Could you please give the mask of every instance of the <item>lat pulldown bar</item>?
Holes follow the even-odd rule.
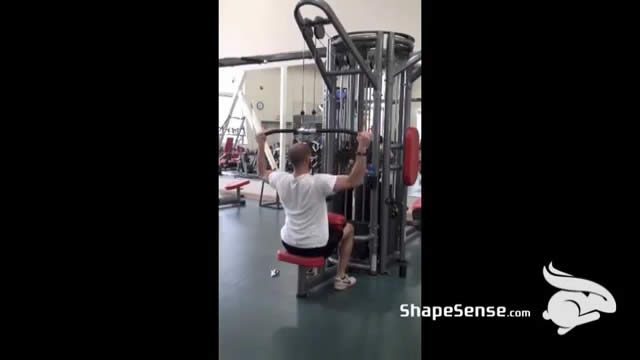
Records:
[[[297,129],[273,129],[269,130],[264,133],[267,136],[272,134],[281,133],[291,133],[295,135],[301,134],[305,135],[317,133],[341,133],[350,135],[357,136],[357,132],[352,130],[338,129],[326,129],[304,128]]]

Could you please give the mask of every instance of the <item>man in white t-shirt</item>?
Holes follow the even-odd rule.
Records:
[[[266,170],[264,150],[266,137],[263,133],[257,134],[258,150],[258,175],[275,188],[285,211],[285,224],[282,228],[280,234],[283,244],[288,252],[296,255],[313,257],[320,256],[329,257],[339,244],[339,262],[334,287],[340,291],[356,284],[356,278],[347,276],[346,270],[353,246],[354,238],[354,229],[352,224],[347,223],[341,233],[329,229],[326,197],[338,192],[354,188],[362,184],[366,170],[366,153],[372,135],[367,132],[360,132],[357,137],[358,145],[355,162],[349,175],[310,174],[311,164],[311,147],[305,143],[293,143],[287,156],[294,167],[294,173]]]

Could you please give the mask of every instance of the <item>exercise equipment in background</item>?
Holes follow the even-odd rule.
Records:
[[[245,206],[246,204],[244,197],[241,193],[242,186],[248,185],[251,181],[242,179],[231,182],[223,187],[226,190],[235,190],[235,195],[219,195],[219,208],[230,207]]]

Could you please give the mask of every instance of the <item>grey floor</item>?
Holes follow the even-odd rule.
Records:
[[[420,240],[416,240],[407,245],[408,270],[407,277],[403,280],[397,276],[397,268],[393,268],[389,276],[371,276],[364,273],[354,274],[358,281],[354,288],[339,292],[328,286],[306,299],[295,298],[297,266],[275,260],[276,249],[281,248],[278,231],[284,222],[284,211],[258,207],[256,200],[247,200],[246,207],[219,210],[219,358],[236,360],[265,359],[319,359],[328,360],[351,359],[421,359],[421,324],[419,318],[400,318],[399,306],[403,303],[421,304],[421,272]],[[270,278],[270,269],[280,269],[280,277]]]

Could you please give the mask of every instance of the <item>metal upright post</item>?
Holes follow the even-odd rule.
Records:
[[[367,122],[364,118],[365,98],[366,86],[367,82],[366,81],[366,77],[357,74],[358,84],[358,94],[357,103],[356,126],[362,131],[367,130],[366,127]]]
[[[403,146],[405,141],[404,134],[409,126],[411,117],[411,106],[412,84],[410,81],[407,71],[402,72],[402,82],[404,97],[404,107],[402,115],[402,127],[398,130],[402,131],[401,138]],[[406,276],[405,264],[406,260],[406,235],[405,231],[406,225],[407,209],[402,207],[401,221],[399,230],[400,234],[399,249],[400,274],[401,278]],[[407,185],[404,184],[402,176],[402,172],[399,172],[398,177],[401,188],[398,196],[401,202],[407,206],[408,206],[407,197],[408,190]],[[404,145],[403,147],[399,154],[404,158]]]
[[[245,127],[246,117],[242,117],[241,120],[241,124],[237,134],[236,135],[234,140],[233,147],[236,148],[239,144],[244,142],[245,133]]]
[[[329,113],[329,129],[336,129],[338,120],[337,120],[340,110],[340,106],[338,106],[337,92],[335,91],[337,80],[334,76],[330,81],[331,89],[335,90],[329,94],[329,102],[331,110]],[[338,150],[337,145],[338,140],[336,134],[330,134],[325,137],[325,141],[329,147],[329,151],[327,151],[329,167],[329,173],[334,174],[336,173],[335,154]],[[336,55],[334,51],[336,49],[331,49],[330,56],[326,57],[329,62],[329,68],[333,71],[335,63]]]
[[[287,96],[287,66],[283,65],[280,70],[280,78],[281,82],[280,89],[280,128],[285,130],[287,116],[286,112]],[[286,171],[286,159],[285,134],[280,132],[280,154],[279,158],[280,166],[280,171]]]
[[[348,94],[347,110],[348,128],[356,131],[360,131],[357,125],[357,119],[354,115],[358,113],[355,110],[355,96],[357,95],[355,90],[356,84],[356,75],[349,75],[348,78],[348,85],[347,96]],[[351,192],[351,214],[350,219],[355,221],[356,217],[356,205],[357,189],[353,189]],[[346,140],[350,142],[353,140],[351,139]]]
[[[347,109],[347,113],[349,117],[348,123],[349,128],[353,130],[359,131],[357,124],[357,119],[354,115],[355,111],[354,112],[355,102],[355,97],[357,94],[355,90],[356,84],[356,79],[357,75],[349,75],[348,80],[349,78],[347,95],[348,95]]]
[[[385,101],[384,141],[384,146],[381,197],[382,195],[381,228],[380,250],[381,256],[380,263],[380,272],[384,274],[387,273],[387,267],[389,235],[389,202],[388,204],[389,196],[390,164],[391,142],[391,125],[393,114],[392,108],[393,104],[393,88],[395,79],[393,70],[394,58],[394,48],[395,44],[394,39],[395,33],[389,32],[387,41],[386,62],[386,78]]]
[[[338,108],[336,96],[337,96],[336,91],[331,91],[331,89],[335,89],[336,79],[335,77],[331,77],[330,84],[327,95],[328,105],[326,112],[327,119],[326,128],[336,128],[336,119]],[[324,139],[325,142],[323,151],[326,155],[326,160],[327,168],[326,172],[331,173],[335,173],[335,164],[334,159],[336,151],[336,140],[334,134],[328,134]],[[326,68],[330,71],[334,69],[335,55],[331,39],[328,39],[327,49]]]
[[[394,172],[395,190],[394,196],[396,200],[405,203],[405,200],[401,197],[402,189],[404,186],[402,168],[403,170],[404,147],[405,121],[406,105],[407,77],[407,72],[404,71],[398,74],[399,81],[398,85],[399,99],[397,100],[398,114],[396,125],[396,135],[393,141],[392,150],[395,161],[392,161],[393,165],[398,166],[398,170]],[[396,245],[395,250],[399,249]]]
[[[380,173],[379,148],[381,108],[382,69],[383,42],[384,32],[377,32],[374,76],[376,81],[374,93],[373,135],[373,145],[371,149],[372,153],[372,161],[375,172],[375,183],[370,194],[370,233],[372,237],[370,244],[370,261],[371,273],[377,273],[377,260],[378,244],[380,240],[380,233],[378,223],[378,217],[379,201],[378,196],[379,184],[378,177]]]
[[[397,105],[398,107],[398,118],[399,122],[398,127],[398,132],[402,131],[403,127],[404,116],[405,108],[405,103],[406,81],[406,71],[400,74],[399,93],[399,100]],[[403,133],[401,136],[400,134],[396,137],[401,140],[403,139]],[[400,141],[396,143],[401,143],[404,141]]]

